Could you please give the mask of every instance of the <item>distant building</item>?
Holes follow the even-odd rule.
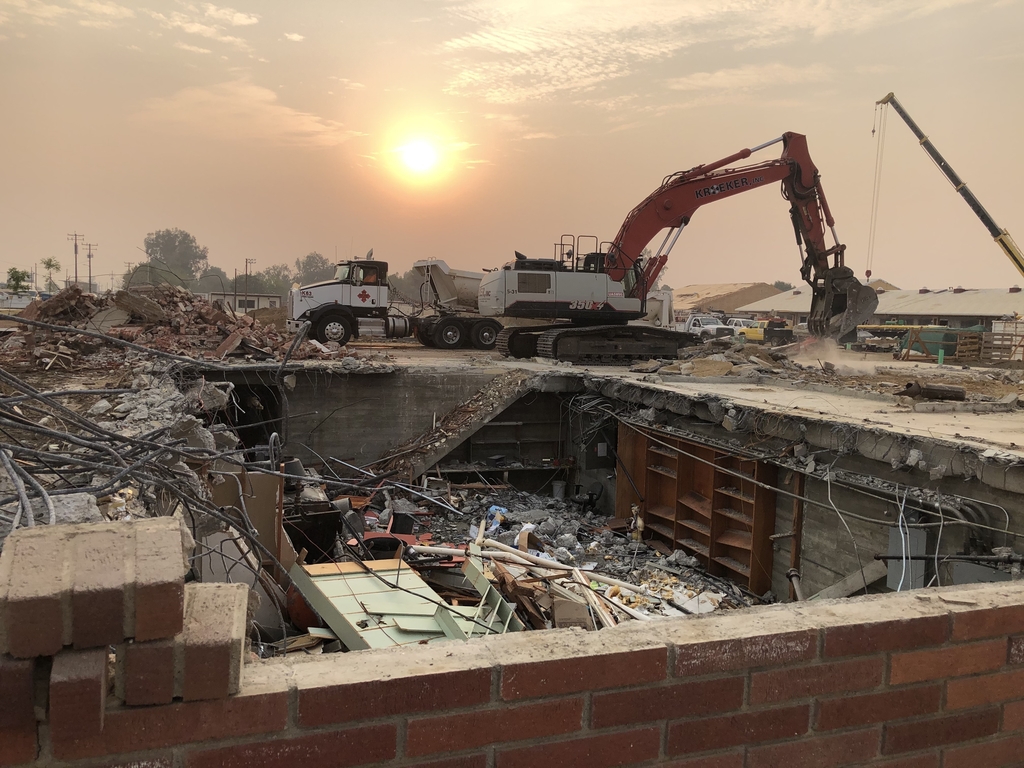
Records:
[[[879,303],[875,315],[865,324],[936,325],[957,329],[984,325],[986,331],[991,331],[993,322],[1002,319],[1024,316],[1024,292],[1016,286],[1008,289],[953,289],[931,290],[924,288],[917,290],[878,290]],[[738,311],[764,316],[779,316],[795,324],[807,322],[812,291],[806,286],[743,306]]]
[[[727,313],[734,313],[743,305],[779,294],[779,290],[768,283],[751,283],[701,284],[689,285],[673,290],[673,305],[677,322],[682,322],[690,313],[715,310]]]
[[[231,292],[212,292],[206,295],[210,302],[219,301],[227,308],[242,313],[256,309],[275,308],[284,306],[281,295],[269,294],[246,294]]]

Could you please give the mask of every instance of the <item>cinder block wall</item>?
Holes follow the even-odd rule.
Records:
[[[595,633],[564,631],[510,635],[462,645],[443,644],[324,657],[293,657],[247,666],[241,694],[225,699],[147,707],[107,706],[101,718],[83,717],[70,734],[32,715],[32,663],[9,660],[0,665],[0,765],[31,761],[40,748],[39,765],[208,767],[431,766],[451,768],[652,765],[717,768],[817,768],[836,765],[964,768],[1022,765],[1024,746],[1024,586],[999,584],[754,609],[692,619],[639,622]],[[36,700],[36,712],[67,711],[68,702]],[[82,690],[71,687],[66,696],[82,696]]]

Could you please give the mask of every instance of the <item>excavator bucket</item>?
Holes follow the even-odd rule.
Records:
[[[809,332],[814,336],[842,340],[855,332],[858,325],[863,324],[874,314],[878,301],[876,292],[869,286],[862,284],[848,267],[836,267],[825,272],[822,284],[814,289],[808,325]]]

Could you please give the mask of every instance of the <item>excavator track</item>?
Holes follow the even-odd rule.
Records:
[[[537,341],[540,332],[553,328],[559,328],[564,326],[552,326],[537,326],[507,327],[502,329],[497,338],[495,348],[503,357],[524,358],[529,358],[537,355]]]
[[[588,327],[561,326],[541,331],[537,344],[537,356],[580,364],[599,365],[622,365],[638,360],[647,360],[653,358],[675,358],[679,348],[701,343],[699,337],[692,334],[657,328],[634,325],[608,325]]]

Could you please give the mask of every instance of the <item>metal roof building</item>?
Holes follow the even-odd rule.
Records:
[[[908,290],[882,291],[878,293],[879,304],[871,323],[880,324],[893,321],[908,325],[946,325],[952,328],[959,328],[983,325],[990,331],[992,320],[1024,315],[1024,292],[1015,286],[1008,289],[978,289]],[[742,306],[737,311],[767,316],[780,316],[794,323],[806,322],[810,306],[811,292],[809,287],[803,287]]]

